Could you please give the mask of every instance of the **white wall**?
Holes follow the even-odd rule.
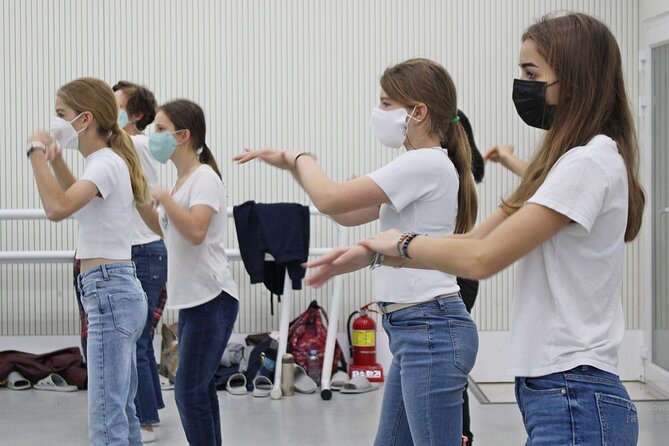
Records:
[[[547,11],[580,10],[601,17],[617,36],[622,49],[630,97],[636,102],[638,83],[638,55],[639,1],[556,0],[539,2],[532,0],[407,1],[393,0],[258,0],[236,1],[196,0],[93,1],[77,0],[1,0],[0,5],[0,61],[0,95],[3,105],[0,109],[0,208],[39,208],[34,181],[22,150],[27,135],[34,129],[47,126],[58,86],[78,76],[98,76],[111,83],[123,78],[148,85],[162,102],[175,97],[191,98],[203,106],[209,123],[208,144],[214,151],[228,187],[230,205],[250,199],[263,202],[308,200],[287,174],[256,164],[238,167],[229,160],[245,147],[291,148],[315,152],[328,174],[339,181],[374,170],[397,154],[378,145],[367,125],[371,108],[377,102],[379,77],[386,66],[416,56],[434,58],[450,71],[459,89],[459,105],[470,117],[480,149],[495,143],[516,143],[520,156],[528,158],[540,134],[524,125],[516,115],[511,99],[512,78],[516,75],[521,32]],[[78,320],[71,282],[71,267],[64,265],[0,266],[0,335],[68,335],[78,333]],[[0,222],[0,250],[73,249],[75,228],[72,222]],[[482,331],[508,330],[512,277],[510,269],[484,282],[474,315]],[[277,317],[269,317],[267,292],[260,286],[249,287],[244,269],[236,264],[234,273],[242,291],[242,307],[237,332],[258,332],[277,327]],[[628,328],[642,326],[639,245],[629,245],[623,294]],[[480,217],[488,216],[516,184],[516,178],[498,166],[489,166],[480,188]],[[345,302],[341,319],[373,297],[371,275],[366,271],[351,275],[344,284]],[[336,243],[332,225],[314,223],[312,246],[327,246]],[[307,290],[294,306],[295,315],[315,296],[327,303],[330,287],[321,291]],[[373,232],[374,224],[353,230],[354,241]],[[170,185],[175,175],[171,167],[163,171],[163,182]],[[81,166],[81,158],[73,152],[67,157],[77,171]],[[237,246],[233,232],[228,235],[229,246]]]

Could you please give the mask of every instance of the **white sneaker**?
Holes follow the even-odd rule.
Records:
[[[144,430],[146,429],[141,429],[141,436],[143,443],[151,443],[155,442],[156,439],[154,431]]]

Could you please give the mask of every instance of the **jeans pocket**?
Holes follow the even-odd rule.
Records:
[[[567,392],[566,385],[563,379],[562,381],[552,375],[546,375],[548,376],[536,377],[523,377],[522,380],[523,387],[527,394],[537,396],[565,396]]]
[[[411,307],[405,309],[390,313],[386,315],[386,322],[389,328],[393,329],[408,330],[428,330],[430,325],[423,313],[416,307]]]
[[[224,292],[222,297],[220,297],[221,301],[219,306],[220,316],[220,320],[223,326],[231,330],[233,329],[237,318],[239,307],[238,300]]]
[[[451,339],[453,346],[454,363],[456,367],[466,374],[469,374],[474,365],[478,349],[478,334],[476,325],[471,322],[465,322],[457,320],[448,320]]]
[[[138,332],[142,330],[146,321],[146,316],[147,306],[145,294],[136,292],[132,293],[127,293],[111,294],[108,296],[110,308],[116,330],[129,337],[135,336]]]
[[[603,393],[596,393],[597,407],[601,424],[602,440],[602,445],[607,446],[632,446],[637,444],[638,436],[638,425],[637,410],[633,402],[629,399],[614,395]]]

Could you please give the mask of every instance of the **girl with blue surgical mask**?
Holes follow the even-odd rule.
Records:
[[[344,225],[353,227],[379,219],[381,229],[399,228],[403,230],[438,235],[466,232],[473,226],[478,208],[471,167],[472,156],[468,140],[457,114],[457,93],[451,77],[442,66],[428,59],[411,59],[386,69],[381,79],[380,103],[372,111],[370,125],[378,140],[386,147],[404,150],[392,161],[369,175],[339,184],[329,179],[310,154],[290,151],[256,150],[237,155],[234,159],[241,163],[257,159],[291,172],[319,210]],[[461,444],[463,391],[478,349],[477,329],[461,298],[455,276],[437,271],[396,269],[382,265],[384,257],[367,255],[367,262],[374,270],[377,302],[383,313],[383,326],[389,337],[393,361],[388,373],[375,445],[433,444],[437,441],[452,446]]]
[[[163,237],[170,253],[168,261],[168,298],[167,309],[179,309],[179,326],[178,330],[179,362],[175,385],[175,399],[184,430],[190,445],[213,446],[222,444],[219,409],[214,376],[232,331],[238,312],[238,291],[230,271],[224,248],[228,221],[225,189],[215,160],[205,141],[206,125],[204,113],[197,104],[186,100],[175,100],[162,105],[158,110],[155,121],[155,132],[149,136],[149,149],[153,157],[164,165],[170,159],[177,169],[177,181],[171,191],[155,188],[151,193],[157,208],[146,206],[140,208],[140,213],[149,227]]]

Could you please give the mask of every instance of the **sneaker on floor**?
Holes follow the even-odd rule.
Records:
[[[141,429],[141,436],[143,443],[151,443],[155,442],[156,439],[154,431],[144,430],[146,429]]]

